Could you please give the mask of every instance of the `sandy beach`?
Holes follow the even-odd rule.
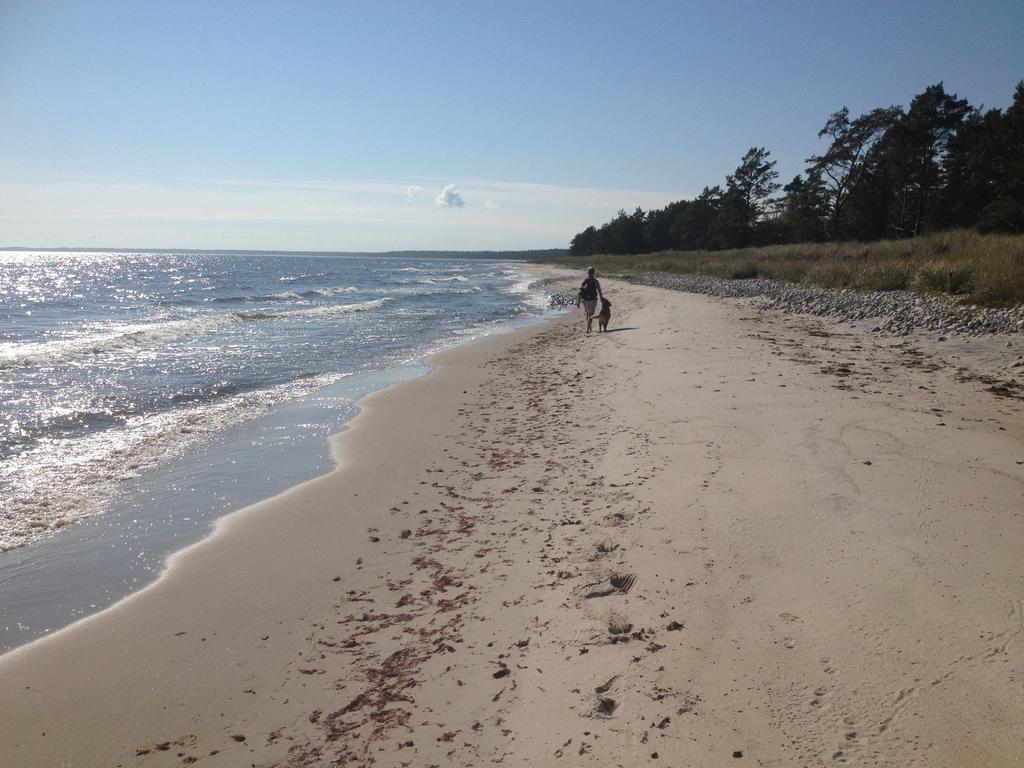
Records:
[[[350,429],[331,440],[338,470],[226,518],[213,536],[177,555],[158,583],[67,630],[0,657],[0,766],[701,766],[906,766],[958,768],[1024,766],[1024,403],[898,339],[880,339],[813,318],[760,313],[745,303],[604,280],[614,305],[611,333],[585,335],[576,313],[435,357],[436,372],[370,396]]]

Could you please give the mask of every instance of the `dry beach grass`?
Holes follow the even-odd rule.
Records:
[[[606,256],[586,257],[603,272],[659,271],[698,274],[730,279],[768,278],[824,287],[882,291],[910,289],[924,293],[939,293],[984,306],[1002,306],[1024,303],[1024,235],[981,234],[970,230],[956,230],[927,235],[912,239],[870,242],[808,243],[720,251],[664,252],[631,256]]]

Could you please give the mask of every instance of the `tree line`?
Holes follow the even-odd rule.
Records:
[[[676,201],[659,210],[619,211],[616,217],[599,227],[591,226],[571,238],[570,255],[647,253],[664,250],[718,250],[770,244],[844,240],[872,240],[914,237],[925,232],[958,227],[974,228],[986,232],[1024,232],[1024,83],[1019,82],[1012,103],[1006,110],[973,108],[966,100],[947,93],[941,81],[914,97],[906,110],[899,106],[881,107],[852,118],[846,106],[831,115],[817,135],[829,143],[822,153],[806,158],[807,169],[783,187],[768,149],[753,146],[722,185],[707,187],[694,199]]]

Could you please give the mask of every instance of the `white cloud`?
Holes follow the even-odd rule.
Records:
[[[491,200],[484,201],[484,205],[487,209],[494,210],[498,209],[500,206],[495,202]]]
[[[466,204],[464,200],[454,184],[448,184],[435,199],[435,204],[440,207],[462,207]]]
[[[410,201],[417,199],[420,194],[424,191],[423,187],[416,185],[409,185],[406,193],[407,197]]]

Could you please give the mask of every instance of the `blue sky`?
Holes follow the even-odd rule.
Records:
[[[751,145],[770,148],[785,181],[803,169],[803,159],[821,148],[815,135],[830,113],[847,104],[854,114],[879,106],[903,103],[935,81],[977,105],[1005,107],[1024,72],[1024,2],[444,2],[63,2],[0,0],[0,245],[364,250],[564,247],[575,232],[625,209],[658,207],[721,181]]]

